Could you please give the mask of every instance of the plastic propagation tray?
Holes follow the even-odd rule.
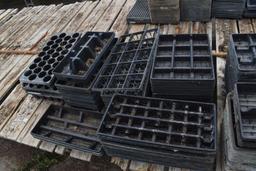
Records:
[[[133,7],[127,16],[127,21],[130,23],[151,23],[150,13],[149,9],[148,2],[147,0],[137,0]]]
[[[225,113],[224,114],[224,120],[223,124],[224,138],[223,137],[224,143],[224,157],[226,166],[230,169],[227,170],[255,170],[256,166],[256,162],[255,164],[256,158],[255,149],[240,147],[237,144],[237,138],[235,128],[235,115],[233,101],[232,97],[233,98],[232,94],[229,93],[227,96]]]
[[[101,70],[96,82],[92,90],[101,92],[102,97],[106,105],[110,101],[111,97],[116,93],[134,95],[144,95],[147,90],[146,86],[148,83],[150,70],[152,65],[152,56],[154,52],[156,41],[159,33],[158,29],[153,29],[147,30],[141,32],[133,33],[121,36],[112,51]]]
[[[255,114],[256,108],[256,89],[255,91],[256,84],[254,83],[238,83],[235,85],[234,96],[234,107],[236,122],[238,145],[242,147],[252,147],[256,148],[256,118]]]
[[[75,149],[80,151],[94,153],[92,154],[101,156],[103,153],[102,147],[96,135],[96,132],[102,118],[103,114],[97,112],[65,107],[61,106],[51,105],[32,131],[31,133],[34,137],[44,141],[50,142],[59,145],[63,146],[70,149]]]
[[[70,51],[74,45],[78,40],[80,38],[80,34],[78,33],[70,34],[64,33],[60,33],[51,37],[37,57],[21,76],[20,78],[20,82],[22,83],[24,89],[25,89],[29,92],[38,92],[38,95],[47,95],[51,96],[52,91],[55,91],[55,94],[59,94],[59,93],[54,85],[56,79],[53,73],[53,71],[57,65],[61,62]]]
[[[89,76],[97,70],[97,68],[101,62],[101,59],[103,55],[104,57],[111,47],[112,46],[110,46],[114,40],[115,34],[112,32],[86,32],[81,38],[79,42],[77,43],[73,49],[62,62],[58,65],[54,71],[54,74],[59,80],[80,81],[88,79]]]
[[[250,17],[251,18],[252,17],[256,17],[256,1],[254,0],[247,0],[246,7],[244,14],[245,17]]]
[[[185,152],[212,155],[216,153],[216,110],[214,104],[192,102],[188,101],[169,100],[163,99],[144,97],[140,97],[120,95],[115,95],[112,99],[106,111],[100,127],[97,134],[102,142],[111,142],[142,146],[152,148],[172,150],[176,150],[181,152]]]
[[[239,81],[240,82],[252,82],[256,81],[256,50],[255,52],[256,46],[256,34],[232,34],[230,38],[229,48],[229,52],[226,65],[226,84],[227,92],[231,92],[234,88],[234,84]]]
[[[181,34],[179,35],[160,35],[157,45],[157,51],[153,60],[153,68],[151,74],[151,80],[152,92],[159,95],[186,96],[194,97],[198,96],[203,97],[212,97],[214,93],[215,87],[215,75],[212,55],[208,35],[204,34]]]

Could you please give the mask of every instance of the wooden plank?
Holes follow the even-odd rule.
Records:
[[[70,154],[71,157],[82,160],[87,161],[89,162],[91,159],[92,155],[89,153],[82,152],[77,150],[72,150]]]
[[[102,31],[109,30],[115,21],[115,20],[120,12],[122,8],[126,2],[128,0],[120,0],[116,1],[112,1],[112,2],[107,9],[103,15],[98,21],[96,25],[94,26],[93,30],[96,31]]]
[[[0,25],[3,25],[5,23],[16,14],[18,10],[16,9],[7,9],[9,10],[5,10],[0,16]]]
[[[60,155],[63,155],[65,152],[65,147],[61,146],[56,146],[55,150],[53,151],[56,153]]]
[[[118,157],[112,157],[111,159],[111,163],[118,165],[121,169],[121,170],[126,171],[128,169],[130,160],[126,159],[122,159]]]
[[[85,21],[84,19],[84,21],[77,30],[79,32],[83,32],[92,30],[98,22],[99,20],[110,5],[112,2],[112,0],[103,0],[105,1],[100,1],[96,7],[91,13]]]
[[[135,2],[135,0],[127,0],[123,8],[122,9],[122,10],[115,21],[110,30],[116,33],[116,36],[119,37],[121,35],[125,34],[126,30],[127,32],[128,26],[128,25],[126,21],[126,18],[130,10],[133,6]]]
[[[242,33],[253,33],[254,32],[253,28],[252,21],[251,19],[244,19],[242,20],[238,20],[239,32]]]
[[[56,146],[55,144],[47,142],[42,142],[39,148],[42,150],[49,152],[53,152]]]

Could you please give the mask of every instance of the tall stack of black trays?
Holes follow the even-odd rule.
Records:
[[[256,34],[232,34],[230,38],[229,48],[227,62],[226,61],[225,79],[227,92],[233,91],[235,83],[240,82],[255,82],[256,80]]]
[[[216,111],[214,104],[162,99],[148,97],[144,97],[119,95],[115,95],[112,99],[106,111],[97,134],[106,152],[110,156],[115,156],[135,160],[159,164],[161,165],[200,170],[213,170],[215,166],[216,150]]]
[[[94,83],[100,70],[112,47],[114,43],[115,34],[112,32],[86,32],[81,38],[81,40],[77,43],[73,49],[62,62],[58,65],[54,71],[54,75],[57,77],[57,81],[56,86],[61,93],[65,102],[72,106],[96,110],[101,110],[103,106],[103,103],[100,97],[100,94],[91,90]]]
[[[244,12],[244,16],[249,18],[256,17],[256,1],[254,0],[247,0],[246,7]]]
[[[157,97],[165,97],[170,96],[171,98],[184,99],[194,100],[198,101],[206,99],[212,101],[215,89],[215,75],[212,55],[211,54],[211,49],[209,40],[208,35],[204,34],[186,34],[180,35],[161,35],[157,44],[157,48],[153,62],[153,67],[151,75],[151,85],[153,95]]]
[[[234,102],[232,92],[227,95],[226,105],[226,109],[224,115],[223,131],[224,135],[223,141],[224,147],[224,163],[227,170],[235,170],[239,171],[252,170],[256,170],[256,149],[254,148],[243,147],[239,145],[239,139],[240,131],[236,131],[240,128],[239,123],[240,123],[237,119],[236,106],[236,102]],[[252,123],[248,125],[250,130],[250,125],[252,125]],[[249,118],[251,119],[255,118],[253,117],[255,116],[250,115],[254,118]],[[245,115],[244,115],[246,118],[246,113]],[[245,100],[244,102],[241,103],[245,103]],[[243,108],[245,107],[244,105]],[[252,109],[251,112],[253,111]]]
[[[237,19],[242,18],[244,12],[246,0],[213,0],[212,7],[212,16],[218,18],[226,18]]]
[[[115,46],[112,50],[110,55],[104,64],[96,81],[92,90],[100,92],[103,99],[105,105],[107,105],[115,93],[131,95],[144,96],[147,94],[149,79],[150,70],[152,65],[152,56],[155,51],[155,47],[156,41],[158,37],[158,29],[153,29],[149,30],[145,30],[141,32],[133,33],[121,36]]]
[[[24,89],[30,94],[42,97],[58,99],[62,99],[62,95],[59,92],[55,86],[56,78],[53,73],[53,71],[58,64],[64,59],[79,39],[81,35],[78,33],[70,34],[64,33],[60,33],[51,37],[37,57],[33,62],[25,71],[20,77],[20,81]]]
[[[180,5],[181,21],[209,21],[211,18],[211,10],[212,0],[180,0]]]

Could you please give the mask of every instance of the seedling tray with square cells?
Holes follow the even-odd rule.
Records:
[[[157,51],[155,54],[153,61],[153,67],[151,75],[151,79],[152,91],[154,93],[168,95],[185,95],[192,96],[196,95],[205,96],[212,96],[215,88],[215,78],[213,60],[211,53],[211,49],[209,41],[208,35],[204,34],[182,34],[180,35],[160,35],[157,45]]]
[[[192,102],[188,101],[183,101],[162,99],[146,97],[142,97],[119,95],[115,95],[112,99],[106,111],[100,127],[98,131],[98,135],[102,142],[107,141],[143,146],[152,148],[167,149],[175,149],[180,151],[189,152],[207,153],[211,154],[216,152],[216,111],[214,104]]]
[[[106,102],[110,100],[114,93],[141,95],[145,94],[147,82],[152,64],[152,56],[154,52],[156,41],[158,37],[158,29],[152,29],[134,33],[121,36],[115,46],[112,50],[110,55],[105,63],[95,84],[92,90],[100,91],[103,98],[106,99]]]
[[[62,62],[58,65],[54,71],[54,75],[58,78],[56,79],[67,80],[80,81],[88,79],[89,76],[97,70],[97,68],[101,62],[101,57],[106,55],[107,52],[109,52],[113,41],[114,41],[115,34],[112,32],[86,32],[81,38],[79,42],[77,43],[73,49]]]
[[[25,89],[30,86],[30,90],[34,88],[34,92],[37,92],[39,89],[43,91],[47,94],[49,92],[46,90],[55,90],[54,84],[56,80],[56,78],[53,73],[53,71],[57,65],[61,62],[70,51],[74,45],[78,40],[80,38],[80,34],[78,33],[70,34],[64,33],[60,33],[51,37],[37,57],[21,76],[20,81]]]
[[[256,34],[232,34],[230,38],[229,49],[229,53],[226,66],[227,72],[226,71],[227,86],[227,90],[231,92],[234,88],[234,84],[239,81],[240,82],[252,82],[256,81]]]
[[[236,125],[238,140],[238,145],[242,147],[256,147],[256,118],[255,114],[256,110],[256,89],[255,91],[256,84],[254,83],[238,83],[235,85],[234,96],[234,105],[236,120]]]
[[[102,118],[103,114],[97,112],[66,107],[61,106],[51,105],[37,124],[33,129],[31,133],[34,137],[43,141],[54,143],[54,144],[63,146],[70,149],[75,149],[80,151],[94,153],[92,154],[101,156],[103,153],[102,147],[96,135],[96,132]]]

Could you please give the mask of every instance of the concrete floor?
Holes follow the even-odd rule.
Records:
[[[14,142],[2,139],[0,139],[0,171],[25,171],[29,169],[24,170],[24,167],[31,163],[31,161],[34,161],[36,156],[40,155],[41,157],[39,160],[46,158],[47,159],[45,156],[49,155],[49,154],[54,157],[50,159],[54,161],[56,156],[57,163],[45,170],[54,171],[69,171],[73,170],[78,171],[120,171],[120,169],[116,166],[107,162],[110,160],[107,158],[92,158],[92,162],[90,163],[79,160],[74,159],[67,156],[61,156],[63,157],[53,154],[47,153],[37,149],[30,147]],[[41,170],[32,167],[28,170]],[[43,165],[40,160],[37,165]],[[61,160],[58,159],[61,158]]]

